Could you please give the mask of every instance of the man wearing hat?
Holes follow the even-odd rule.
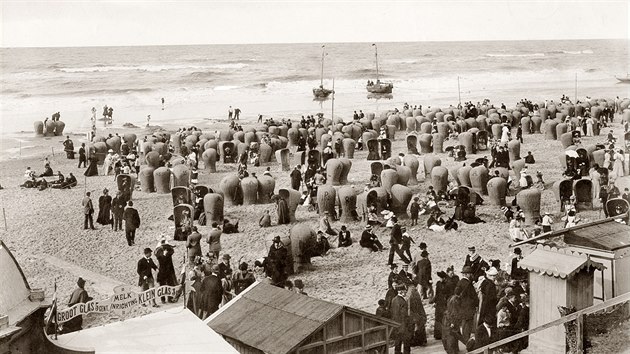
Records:
[[[139,276],[138,286],[140,286],[142,291],[145,291],[151,288],[155,287],[155,281],[151,270],[157,270],[158,268],[154,262],[152,258],[152,250],[149,248],[144,248],[144,256],[138,261],[137,266],[137,273]],[[153,307],[159,307],[153,298]]]
[[[362,233],[360,241],[360,246],[369,249],[373,252],[381,251],[383,250],[383,246],[378,239],[378,238],[373,232],[371,225],[367,225]]]
[[[282,242],[280,236],[275,236],[272,244],[268,253],[267,259],[270,263],[271,269],[273,269],[273,273],[269,275],[271,275],[273,283],[282,287],[287,277],[286,271],[286,267],[291,265],[287,264],[288,251],[286,247]]]
[[[177,286],[177,279],[173,263],[172,257],[174,253],[174,246],[169,243],[166,237],[162,237],[159,247],[156,249],[155,254],[159,264],[157,276],[157,281],[160,286]],[[166,295],[161,297],[161,302],[165,303],[167,299]],[[173,298],[169,296],[168,301],[173,303]]]
[[[471,267],[465,264],[461,272],[463,276],[460,280],[455,289],[455,294],[459,294],[460,300],[459,315],[461,319],[461,333],[465,342],[469,339],[471,334],[474,330],[474,318],[479,302],[476,291],[472,283],[473,275],[473,271]]]
[[[218,309],[223,297],[223,288],[222,283],[218,276],[219,270],[219,266],[215,264],[211,266],[210,270],[206,269],[204,272],[205,276],[201,282],[200,293],[201,293],[200,300],[200,317],[203,321],[209,316],[218,310]]]
[[[327,234],[335,236],[338,232],[331,227],[329,217],[330,213],[329,211],[325,211],[323,216],[320,218],[319,227],[319,231],[320,231]]]
[[[194,266],[194,262],[197,257],[201,257],[202,255],[201,241],[202,237],[198,230],[197,226],[192,226],[192,234],[188,235],[186,243],[188,263],[192,267]]]
[[[394,263],[390,265],[390,269],[391,271],[388,276],[388,289],[392,289],[394,287],[394,283],[398,284],[399,283],[399,279],[398,264]]]
[[[475,281],[481,276],[485,275],[485,270],[489,267],[486,261],[482,259],[482,258],[476,251],[475,245],[468,247],[469,254],[466,257],[465,261],[464,266],[469,266],[472,271],[472,280]]]
[[[512,259],[511,263],[511,267],[510,278],[514,280],[519,280],[526,279],[528,274],[527,271],[518,267],[518,263],[523,259],[522,252],[522,251],[519,247],[515,247],[514,252],[515,256]]]
[[[542,216],[541,224],[543,232],[543,233],[547,233],[552,231],[553,218],[551,217],[551,213],[549,212],[545,212],[543,218]]]
[[[432,277],[431,279],[432,268],[430,260],[428,259],[429,253],[425,250],[423,250],[420,255],[422,257],[418,261],[415,266],[416,270],[416,282],[420,285],[421,291],[422,299],[427,299],[427,293],[432,294]]]
[[[84,229],[88,229],[88,224],[89,222],[90,229],[95,230],[93,223],[93,214],[94,212],[93,203],[90,197],[91,193],[90,192],[86,192],[86,194],[82,201],[82,205],[84,209]]]
[[[478,321],[477,326],[482,325],[484,318],[489,317],[493,319],[491,323],[496,323],[496,306],[498,301],[495,280],[498,273],[497,268],[492,267],[486,271],[486,275],[481,280],[478,288],[479,290],[479,304]]]
[[[233,271],[231,270],[230,261],[231,257],[230,255],[226,253],[227,254],[223,254],[221,261],[218,263],[219,269],[218,275],[220,279],[224,279],[225,278],[227,273]]]
[[[395,330],[392,335],[394,339],[394,353],[399,354],[403,353],[408,354],[410,353],[410,342],[413,331],[413,325],[409,315],[409,308],[405,297],[407,290],[404,285],[398,285],[396,289],[397,293],[395,297],[392,299],[390,309],[391,320],[395,321],[401,324],[399,328]]]
[[[398,223],[396,216],[393,216],[389,219],[393,222],[392,231],[391,229],[389,244],[390,242],[390,250],[388,260],[388,264],[392,264],[394,259],[394,253],[397,253],[400,258],[403,262],[408,264],[412,260],[410,260],[401,252],[400,246],[402,243],[402,232],[401,227]]]
[[[133,207],[133,202],[129,201],[123,213],[123,219],[125,222],[125,228],[126,238],[129,246],[135,245],[135,236],[136,230],[140,225],[140,219],[138,211]]]
[[[256,280],[253,274],[248,269],[248,265],[245,261],[239,265],[239,271],[233,276],[233,280],[235,292],[236,295],[240,294],[243,291],[255,282]]]
[[[77,287],[71,295],[68,303],[68,307],[71,307],[77,304],[82,303],[86,303],[92,300],[85,289],[85,284],[86,282],[83,278],[79,277],[77,281]],[[82,325],[83,319],[81,314],[64,323],[63,326],[63,333],[68,333],[80,330],[82,329]]]

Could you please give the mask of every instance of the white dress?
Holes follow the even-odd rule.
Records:
[[[508,142],[509,140],[509,128],[505,127],[503,127],[502,130],[501,143],[503,144]]]
[[[624,176],[624,168],[623,163],[624,159],[624,155],[619,153],[615,153],[613,156],[614,163],[613,164],[612,176],[613,178],[622,177]]]

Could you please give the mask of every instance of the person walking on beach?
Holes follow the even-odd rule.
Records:
[[[85,197],[83,198],[82,205],[84,208],[84,216],[85,214],[84,223],[84,229],[88,229],[88,221],[89,223],[90,229],[95,230],[93,223],[93,216],[94,210],[92,201],[90,197],[91,193],[87,192]]]
[[[148,129],[151,118],[151,115],[149,115],[151,114],[147,115],[147,119],[146,119],[147,121],[146,126]]]
[[[235,108],[234,112],[234,116],[235,120],[239,120],[241,111],[239,108]]]
[[[82,143],[80,148],[79,151],[79,161],[78,168],[82,167],[81,166],[82,163],[85,169],[87,166],[87,160],[85,147],[85,143]]]
[[[129,246],[133,246],[135,243],[135,234],[136,230],[140,225],[140,218],[137,210],[133,206],[133,201],[128,201],[128,207],[124,210],[123,214],[123,218],[125,222],[125,226],[126,238]]]
[[[228,113],[228,119],[231,120],[232,120],[234,111],[233,112],[232,106],[229,106]]]
[[[142,291],[145,291],[151,288],[155,288],[155,282],[152,271],[159,269],[155,263],[152,258],[152,250],[149,248],[144,248],[144,256],[138,261],[137,266],[137,273],[139,276],[138,286],[140,286]],[[152,301],[153,303],[153,307],[159,307],[155,301],[155,297]]]
[[[163,97],[161,98],[162,110],[164,110],[165,106],[165,100]]]

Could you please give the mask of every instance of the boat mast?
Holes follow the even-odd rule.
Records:
[[[325,49],[325,45],[322,45],[322,53],[321,68],[320,83],[320,87],[323,87],[323,79],[324,65]]]
[[[376,43],[371,45],[375,47],[375,57],[376,69],[376,73],[377,83],[379,80],[379,75],[378,60],[378,56]]]

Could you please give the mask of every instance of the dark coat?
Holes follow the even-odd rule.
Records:
[[[479,301],[474,287],[471,281],[467,278],[462,278],[458,283],[455,290],[455,294],[459,294],[460,298],[460,308],[459,313],[462,319],[471,319],[474,317]]]
[[[498,299],[497,298],[497,293],[495,284],[491,281],[487,279],[484,279],[481,284],[479,294],[479,316],[478,323],[479,325],[483,324],[483,319],[487,317],[484,316],[489,316],[495,320],[491,322],[496,324],[496,307]]]
[[[395,244],[399,245],[402,244],[402,235],[401,226],[397,223],[395,224],[394,224],[391,231],[389,243],[392,245]]]
[[[123,198],[115,197],[114,197],[111,202],[111,210],[112,214],[118,216],[118,217],[122,217],[124,211],[125,205]]]
[[[200,301],[201,302],[200,307],[201,310],[206,313],[203,317],[205,317],[215,312],[218,308],[222,300],[223,293],[223,289],[221,281],[216,275],[212,274],[211,275],[204,277],[201,283],[200,292],[201,292]]]
[[[138,261],[137,266],[137,273],[139,276],[138,286],[142,286],[144,283],[144,275],[148,278],[153,278],[152,270],[157,270],[158,268],[151,257],[147,260],[145,256]]]
[[[166,285],[173,286],[177,285],[177,280],[173,263],[172,257],[174,253],[173,247],[169,245],[161,245],[161,251],[156,250],[156,256],[158,260],[159,266],[157,277],[157,280],[160,285]]]
[[[409,315],[408,305],[406,300],[402,296],[396,295],[392,300],[390,308],[390,315],[392,320],[401,324],[401,325],[395,332],[397,337],[402,340],[406,340],[410,339],[411,335],[409,328],[411,323]]]
[[[124,210],[123,215],[123,219],[125,222],[125,229],[128,230],[134,230],[140,227],[140,218],[138,212],[135,208],[131,207],[128,207]]]
[[[485,326],[482,324],[476,328],[475,335],[475,344],[474,349],[480,348],[485,346],[495,341],[496,341],[496,328],[491,328],[491,334],[489,335],[487,330]]]
[[[421,285],[426,287],[430,286],[430,281],[432,280],[431,275],[432,269],[430,260],[427,258],[421,258],[417,263],[417,274],[416,272],[417,283]]]

